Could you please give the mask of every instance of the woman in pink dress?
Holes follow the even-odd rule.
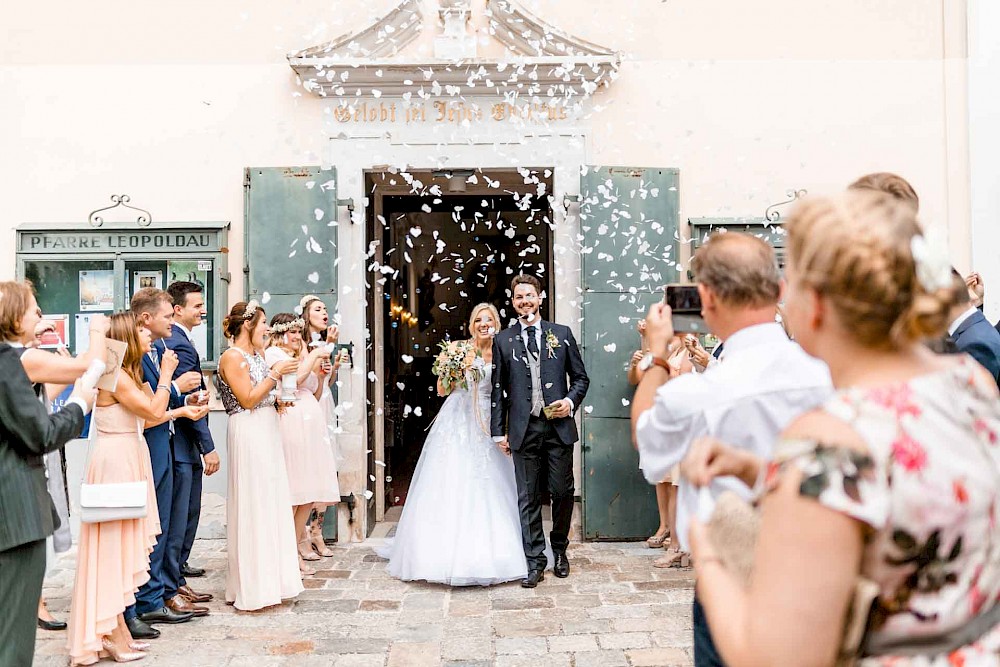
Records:
[[[148,580],[149,557],[160,530],[149,452],[142,434],[143,428],[165,421],[170,394],[169,384],[178,364],[176,355],[168,350],[161,356],[160,386],[150,390],[142,381],[141,359],[151,348],[150,331],[140,327],[132,313],[112,314],[108,337],[128,344],[115,392],[100,390],[93,414],[96,436],[91,443],[85,479],[88,484],[108,484],[145,481],[148,487],[146,516],[142,518],[81,524],[76,571],[68,628],[68,644],[71,665],[89,665],[106,656],[122,662],[141,659],[149,645],[133,641],[124,621],[123,613],[126,607],[135,603],[135,591]],[[176,415],[197,419],[204,415],[203,408],[191,409],[181,408]]]
[[[311,351],[306,349],[301,335],[305,322],[291,313],[279,313],[272,318],[270,326],[271,332],[269,345],[265,352],[265,358],[271,370],[283,361],[298,359],[299,363],[296,379],[295,402],[287,406],[279,418],[285,460],[289,483],[300,561],[300,571],[307,576],[316,572],[303,561],[312,561],[320,558],[305,535],[305,527],[315,503],[325,507],[339,502],[340,494],[336,469],[325,414],[318,400],[323,395],[323,386],[317,373],[320,363],[330,355],[325,346],[314,346]],[[339,366],[339,356],[334,362],[335,368]]]
[[[282,374],[298,372],[298,360],[282,360],[269,370],[263,355],[264,337],[268,329],[264,311],[255,301],[235,303],[223,325],[225,334],[231,341],[231,347],[221,356],[219,369],[221,398],[229,415],[228,432],[227,548],[228,562],[226,600],[240,610],[251,611],[279,604],[284,600],[296,597],[303,590],[296,551],[296,538],[292,514],[289,509],[292,505],[273,390],[279,385]]]
[[[323,343],[328,345],[337,343],[339,336],[339,326],[331,325],[327,308],[323,301],[316,295],[306,295],[300,301],[300,307],[305,324],[302,334],[303,341],[308,349]],[[327,432],[335,464],[339,464],[339,450],[336,433],[337,425],[336,407],[331,387],[337,380],[340,361],[336,361],[336,367],[329,358],[325,358],[316,371],[322,385],[322,394],[318,400],[326,418]],[[327,504],[318,503],[313,506],[315,518],[309,521],[306,530],[308,540],[314,550],[321,556],[328,557],[335,555],[326,545],[323,536],[323,529]]]

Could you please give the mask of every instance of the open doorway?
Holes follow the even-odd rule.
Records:
[[[512,276],[522,272],[536,274],[547,287],[549,298],[543,302],[542,316],[551,320],[553,251],[551,201],[552,173],[550,169],[435,172],[414,170],[403,174],[370,171],[365,177],[369,196],[368,217],[370,366],[376,373],[369,385],[369,447],[372,452],[370,469],[379,518],[384,511],[403,504],[428,430],[444,399],[437,396],[431,368],[441,340],[468,338],[467,322],[473,306],[484,301],[494,304],[501,313],[501,329],[513,319],[507,294]]]

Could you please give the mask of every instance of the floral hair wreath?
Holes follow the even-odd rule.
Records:
[[[318,296],[311,294],[303,296],[300,300],[299,305],[299,310],[303,312],[308,304],[313,301],[319,301],[321,300]]]
[[[276,324],[271,327],[271,333],[284,333],[292,329],[303,329],[305,326],[305,321],[300,317],[289,322]]]
[[[256,299],[251,299],[247,304],[244,310],[243,319],[248,321],[252,319],[256,313],[260,305]]]

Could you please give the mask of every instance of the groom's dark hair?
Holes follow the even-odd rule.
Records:
[[[526,274],[519,274],[512,279],[511,286],[511,292],[512,296],[516,287],[521,284],[528,284],[534,287],[538,295],[541,296],[542,292],[542,286],[540,281],[534,276]]]

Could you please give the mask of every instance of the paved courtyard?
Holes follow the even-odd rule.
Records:
[[[209,617],[174,626],[157,625],[162,633],[142,665],[265,667],[276,665],[355,667],[489,666],[574,667],[661,666],[692,665],[690,608],[694,585],[691,570],[657,570],[650,565],[662,551],[645,548],[645,543],[574,543],[569,550],[573,572],[567,580],[555,579],[550,573],[536,590],[522,589],[517,583],[489,588],[451,589],[438,585],[402,583],[387,576],[384,561],[373,552],[374,539],[365,544],[333,547],[337,555],[314,564],[323,568],[305,582],[307,590],[296,600],[261,612],[243,613],[224,603],[225,540],[198,540],[191,562],[210,570],[207,577],[191,581],[197,590],[214,593]],[[56,617],[67,618],[75,552],[63,555],[44,592]],[[39,631],[35,665],[66,665],[65,634]]]

